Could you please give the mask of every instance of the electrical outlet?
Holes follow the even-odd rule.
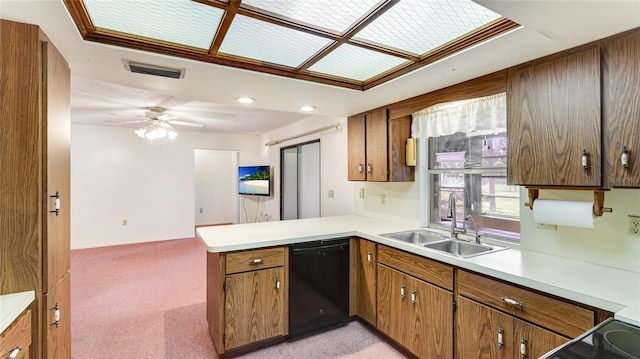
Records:
[[[127,226],[128,224],[128,223],[127,219],[123,219],[122,224],[123,226]]]
[[[629,215],[628,224],[628,234],[634,236],[639,236],[640,238],[640,216],[637,216]]]
[[[381,194],[381,204],[386,204],[386,194]]]
[[[203,213],[203,207],[200,207],[199,209],[199,213]]]
[[[360,188],[359,191],[359,196],[360,198],[364,198],[365,194],[364,192],[364,188]]]
[[[328,190],[328,197],[330,198],[334,198],[335,194],[334,190]]]

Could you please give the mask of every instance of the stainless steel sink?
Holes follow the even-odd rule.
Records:
[[[410,231],[397,232],[393,233],[381,234],[380,236],[394,239],[402,241],[421,245],[427,243],[442,241],[449,239],[442,234],[436,232],[432,232],[424,230],[408,230]]]
[[[449,239],[444,241],[423,244],[425,248],[427,248],[443,252],[461,258],[467,258],[506,249],[507,248],[492,245],[480,244],[458,240]]]

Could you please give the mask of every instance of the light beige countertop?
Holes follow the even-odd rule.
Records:
[[[465,259],[459,258],[409,243],[380,236],[380,234],[416,229],[415,227],[354,215],[296,220],[278,221],[222,226],[201,227],[197,229],[197,234],[209,252],[223,252],[290,244],[308,241],[352,236],[356,236],[466,269],[588,305],[613,312],[618,319],[640,326],[640,273],[565,258],[521,249],[517,246],[504,250]]]
[[[13,322],[35,299],[35,291],[24,292],[2,295],[0,295],[0,333],[4,332]]]

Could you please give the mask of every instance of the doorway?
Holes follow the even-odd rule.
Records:
[[[238,223],[237,190],[237,168],[239,152],[237,151],[195,149],[195,226],[199,226]]]
[[[317,140],[281,148],[281,183],[280,216],[281,220],[294,219],[311,218],[320,217],[320,140]]]

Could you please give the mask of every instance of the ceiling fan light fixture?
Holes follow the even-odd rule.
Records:
[[[148,139],[152,141],[156,139],[167,137],[172,140],[177,137],[177,132],[170,128],[166,128],[166,126],[159,125],[155,124],[152,124],[134,131],[139,137]]]

